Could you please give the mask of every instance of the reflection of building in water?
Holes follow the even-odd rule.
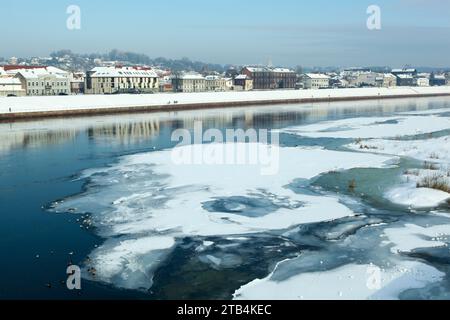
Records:
[[[55,145],[64,143],[73,140],[76,136],[77,133],[76,130],[60,130],[56,131],[40,131],[26,132],[22,131],[4,132],[0,133],[0,153],[5,153],[13,149],[20,148],[24,149],[29,148],[35,148],[48,145]]]
[[[160,130],[160,122],[158,118],[154,118],[146,121],[139,122],[121,123],[117,123],[110,125],[105,125],[93,127],[88,129],[88,133],[89,137],[93,138],[97,138],[108,137],[116,138],[122,141],[131,140],[135,140],[144,139],[153,136],[158,135]]]

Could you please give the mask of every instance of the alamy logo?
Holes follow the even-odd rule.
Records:
[[[260,175],[276,175],[279,171],[279,133],[272,131],[269,133],[267,129],[256,130],[254,129],[249,129],[245,131],[241,129],[227,129],[223,131],[216,129],[209,129],[203,132],[203,125],[201,121],[196,121],[194,125],[193,137],[190,130],[184,129],[178,129],[174,131],[171,138],[173,142],[178,142],[178,145],[172,150],[171,157],[172,162],[176,165],[234,165],[257,166],[260,170]]]
[[[67,268],[66,273],[68,276],[66,283],[68,289],[71,290],[81,290],[81,271],[80,267],[75,265],[72,265]]]
[[[367,28],[370,30],[381,30],[382,26],[381,25],[381,8],[376,5],[372,5],[367,8],[367,13],[369,16],[367,20]]]
[[[81,10],[79,6],[75,5],[70,5],[69,7],[68,5],[66,12],[69,16],[67,19],[66,24],[68,30],[80,30],[81,28]]]

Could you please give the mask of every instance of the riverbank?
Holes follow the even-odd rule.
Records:
[[[142,95],[87,95],[65,96],[7,97],[0,97],[0,120],[9,120],[30,118],[81,115],[90,115],[139,112],[153,112],[232,107],[258,105],[304,103],[384,99],[444,96],[450,96],[450,85],[441,87],[415,87],[381,88],[332,89],[316,90],[288,90],[266,91],[236,92],[179,93],[150,94]]]

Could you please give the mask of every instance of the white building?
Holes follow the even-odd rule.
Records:
[[[190,74],[177,75],[173,75],[172,80],[173,88],[175,92],[202,92],[206,91],[206,78],[199,74],[188,73]]]
[[[392,88],[397,86],[397,77],[394,75],[390,73],[386,73],[388,74],[383,74],[382,78],[382,82],[381,86],[387,88]]]
[[[234,88],[234,79],[232,78],[224,78],[226,82],[226,90],[229,91],[233,90]]]
[[[324,74],[317,74],[309,73],[304,75],[304,88],[307,89],[315,89],[328,88],[330,85],[330,77]]]
[[[74,94],[80,94],[84,93],[84,87],[86,74],[83,72],[75,72],[70,74],[70,83],[71,93]]]
[[[159,78],[157,74],[149,68],[137,67],[97,67],[86,73],[85,90],[85,94],[102,94],[125,93],[151,93],[159,91]]]
[[[4,76],[0,76],[0,96],[24,96],[26,93],[24,89],[22,88],[22,84],[19,79],[15,78],[16,77]]]
[[[69,73],[60,69],[53,67],[27,67],[14,70],[16,76],[20,81],[27,95],[33,96],[56,95],[66,95],[70,94],[70,77]]]
[[[419,77],[421,78],[416,78],[415,81],[416,86],[421,87],[426,87],[430,86],[430,80],[429,78],[425,78]]]
[[[221,77],[217,75],[210,75],[205,77],[205,85],[206,91],[211,91],[218,92],[229,91],[227,79]]]

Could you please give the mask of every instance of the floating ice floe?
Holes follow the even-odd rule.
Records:
[[[374,138],[387,138],[401,136],[408,136],[435,132],[450,129],[450,118],[431,116],[399,116],[397,117],[386,117],[354,118],[335,121],[328,121],[315,124],[284,129],[282,132],[313,138],[359,138],[363,139]]]
[[[423,263],[411,261],[398,261],[394,267],[387,269],[382,269],[372,265],[365,265],[349,264],[333,270],[322,272],[311,272],[295,275],[285,280],[277,281],[273,279],[278,270],[283,268],[283,262],[278,265],[274,272],[266,278],[261,280],[256,280],[242,287],[234,293],[234,298],[238,300],[353,300],[398,300],[401,293],[409,289],[422,288],[434,282],[441,281],[445,274]]]
[[[91,270],[95,270],[95,280],[107,283],[113,283],[119,287],[129,289],[147,289],[151,287],[153,283],[153,274],[157,267],[175,245],[175,238],[153,236],[155,237],[143,237],[135,239],[121,240],[111,239],[95,250],[91,256]]]
[[[445,164],[450,164],[450,136],[444,136],[444,137],[415,140],[388,140],[378,139],[362,141],[348,145],[350,149],[366,152],[384,154],[395,155],[414,158],[419,160]]]
[[[446,246],[449,241],[450,231],[450,225],[437,225],[429,227],[423,227],[412,224],[407,224],[403,227],[397,228],[389,228],[384,230],[384,233],[388,238],[387,244],[393,244],[391,251],[394,253],[407,253],[417,249],[440,247]]]
[[[446,192],[438,190],[427,188],[417,188],[416,184],[406,184],[394,188],[386,192],[385,195],[387,199],[396,204],[402,205],[408,207],[412,209],[420,209],[433,208],[437,207],[445,202],[450,199],[450,194]]]
[[[338,197],[328,196],[314,196],[295,193],[288,186],[296,179],[310,179],[325,172],[355,168],[383,168],[391,165],[397,158],[360,153],[330,151],[319,148],[279,148],[279,173],[275,175],[262,175],[258,166],[246,165],[177,165],[172,162],[170,150],[145,153],[123,157],[116,163],[107,168],[91,169],[82,175],[90,180],[85,192],[56,205],[55,212],[65,212],[70,208],[79,213],[89,212],[100,235],[108,239],[105,244],[92,253],[92,267],[96,269],[97,279],[124,288],[150,288],[152,275],[157,266],[172,249],[177,238],[219,236],[227,238],[234,237],[244,241],[243,235],[290,228],[298,225],[333,220],[355,215],[349,208],[341,204]],[[211,256],[206,259],[212,263],[220,261]],[[262,145],[262,149],[279,147]],[[157,245],[162,239],[162,246]]]

